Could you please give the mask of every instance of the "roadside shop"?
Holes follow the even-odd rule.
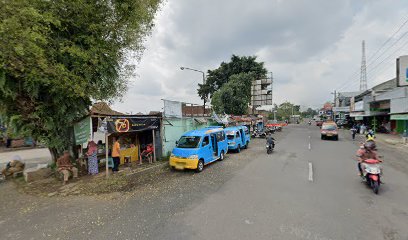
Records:
[[[113,138],[119,139],[121,148],[120,157],[120,164],[130,165],[133,163],[140,163],[140,153],[147,148],[148,143],[153,145],[152,161],[161,157],[161,133],[160,129],[161,123],[161,114],[149,115],[126,115],[112,110],[106,105],[104,111],[95,112],[91,110],[90,114],[74,125],[75,141],[77,148],[77,154],[80,161],[80,166],[82,171],[88,170],[88,157],[86,153],[89,141],[94,141],[97,145],[97,155],[99,168],[104,165],[108,174],[109,167],[113,167],[113,161],[111,155],[111,151],[113,142]]]

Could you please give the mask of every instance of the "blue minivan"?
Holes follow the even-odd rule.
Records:
[[[250,140],[250,136],[249,129],[245,126],[235,126],[233,127],[229,127],[224,129],[226,133],[228,145],[228,149],[230,150],[234,150],[238,152],[243,148],[247,148],[249,144]]]
[[[228,146],[225,134],[224,129],[220,127],[209,127],[196,130],[194,130],[184,133],[176,144],[177,144],[173,150],[169,160],[170,167],[174,169],[194,169],[198,172],[202,171],[206,165],[217,160],[223,160],[228,150]]]

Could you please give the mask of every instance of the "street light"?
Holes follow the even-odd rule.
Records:
[[[202,71],[199,70],[186,67],[182,67],[181,65],[180,70],[188,70],[202,73],[203,77],[203,86],[205,83],[205,73],[206,72]],[[205,108],[206,100],[206,96],[204,96],[204,103],[203,108],[204,112],[203,110],[203,115],[205,115]]]

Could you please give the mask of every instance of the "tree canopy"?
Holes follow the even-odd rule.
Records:
[[[299,105],[296,105],[287,101],[285,102],[284,102],[279,105],[275,104],[274,109],[276,112],[276,118],[281,121],[284,120],[289,120],[293,113],[293,115],[299,115],[300,107]],[[271,114],[270,116],[271,120],[273,118],[273,114]]]
[[[2,0],[0,4],[0,38],[2,42],[0,46],[0,113],[17,129],[27,132],[37,140],[41,140],[51,148],[61,151],[72,143],[69,127],[74,121],[86,114],[93,100],[111,100],[121,95],[126,89],[126,79],[132,66],[131,59],[139,59],[143,49],[144,38],[152,29],[154,16],[160,5],[160,0],[105,0],[95,1],[73,0]]]
[[[242,56],[232,55],[230,62],[222,62],[218,68],[213,70],[208,70],[207,80],[205,84],[199,84],[198,94],[202,99],[206,99],[209,95],[211,98],[213,94],[225,84],[230,81],[230,77],[236,74],[245,73],[252,73],[254,78],[255,79],[259,79],[266,78],[267,71],[265,67],[263,62],[256,61],[257,56]]]
[[[224,113],[238,115],[246,114],[248,109],[248,105],[250,101],[251,97],[251,83],[254,78],[254,73],[241,73],[230,76],[228,83],[226,83],[218,90],[213,94],[211,101],[213,108],[216,113]]]

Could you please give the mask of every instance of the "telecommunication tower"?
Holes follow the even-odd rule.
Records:
[[[365,46],[365,42],[363,39],[362,44],[362,58],[361,65],[360,82],[360,91],[364,91],[367,90],[367,82],[366,65],[366,61]]]

